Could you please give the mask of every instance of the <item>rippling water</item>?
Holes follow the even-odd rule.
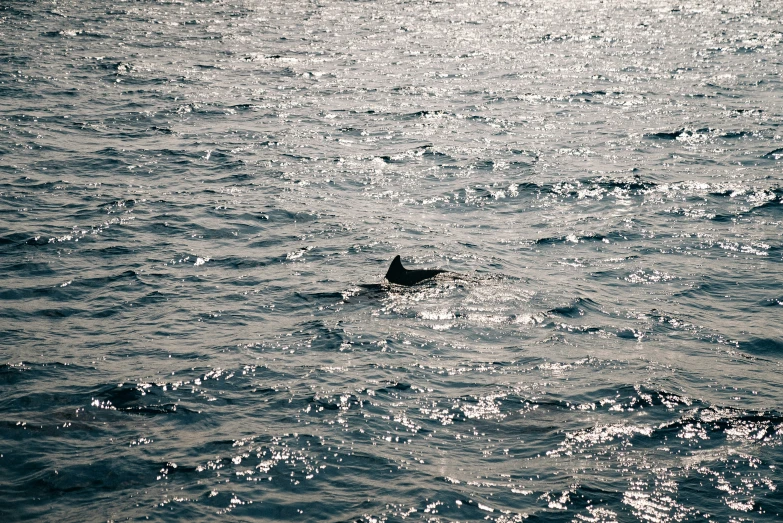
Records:
[[[0,6],[0,512],[6,520],[386,521],[780,521],[782,514],[783,208],[782,5],[778,2],[518,2],[176,1],[84,2],[6,2]],[[455,272],[408,289],[383,284],[386,267],[397,253],[410,268],[440,268]]]

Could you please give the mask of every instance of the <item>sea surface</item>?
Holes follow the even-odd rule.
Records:
[[[3,521],[332,522],[770,522],[783,520],[783,1],[455,0],[5,1],[0,4],[0,515]],[[383,275],[397,253],[407,267],[451,271],[414,287],[389,286]]]

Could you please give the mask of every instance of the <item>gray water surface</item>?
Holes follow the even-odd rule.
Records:
[[[728,522],[780,520],[783,449],[783,277],[783,84],[783,6],[780,2],[458,1],[431,2],[259,1],[83,2],[5,2],[0,8],[0,513],[8,521],[397,521]],[[453,271],[410,289],[387,285],[382,276],[397,253],[408,267]]]

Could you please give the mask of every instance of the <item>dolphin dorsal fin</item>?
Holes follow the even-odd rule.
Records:
[[[386,274],[385,277],[390,283],[407,286],[411,286],[438,275],[447,271],[439,269],[407,269],[402,265],[400,256],[398,254],[392,261]]]
[[[405,273],[406,271],[401,262],[401,258],[398,254],[392,261],[386,274],[386,279],[393,282],[399,279],[399,277]]]

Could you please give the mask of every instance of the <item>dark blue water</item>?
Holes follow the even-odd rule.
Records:
[[[783,519],[783,377],[783,83],[783,5],[779,2],[442,2],[252,1],[85,2],[4,2],[0,8],[0,513],[5,521],[360,521],[765,522]],[[409,268],[442,268],[454,272],[408,289],[383,283],[383,274],[397,253]]]

